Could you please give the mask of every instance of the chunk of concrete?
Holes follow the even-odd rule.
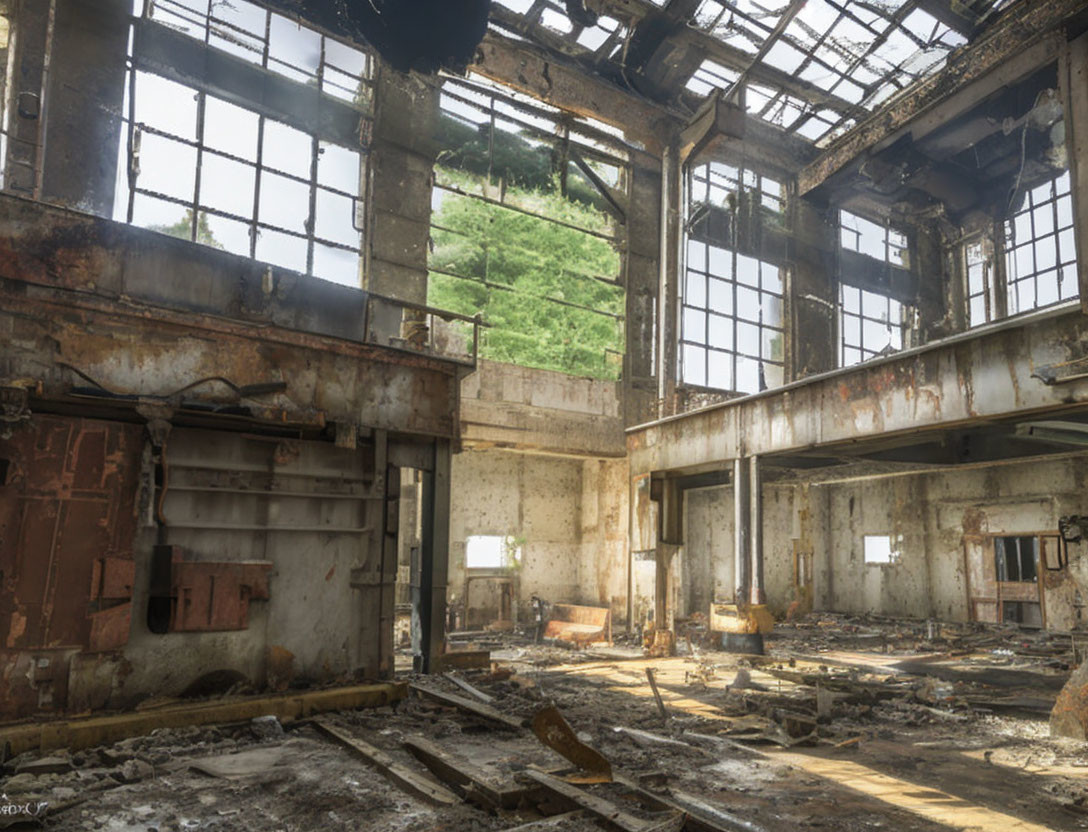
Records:
[[[1058,696],[1050,716],[1051,737],[1066,737],[1083,741],[1088,739],[1088,661],[1084,661],[1072,674]]]

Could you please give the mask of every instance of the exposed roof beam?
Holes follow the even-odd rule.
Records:
[[[927,12],[940,22],[964,36],[970,38],[976,28],[978,20],[973,16],[966,15],[961,12],[962,3],[956,3],[954,8],[952,0],[918,0],[917,7]]]
[[[1016,4],[973,44],[952,57],[942,71],[908,88],[834,143],[819,157],[803,169],[798,176],[799,193],[811,192],[870,150],[885,147],[909,131],[917,140],[962,113],[996,90],[1022,77],[1056,57],[1061,24],[1070,16],[1083,8],[1083,0],[1033,0]]]
[[[753,64],[752,55],[729,45],[707,33],[688,24],[688,20],[679,20],[685,25],[672,36],[676,43],[687,48],[700,50],[707,58],[742,73],[751,66],[748,80],[780,90],[818,107],[831,109],[843,114],[852,114],[859,109],[857,105],[827,92],[816,85],[761,62]],[[671,6],[663,10],[647,0],[601,0],[599,6],[602,14],[630,21],[632,26],[649,14],[663,12],[669,15]]]

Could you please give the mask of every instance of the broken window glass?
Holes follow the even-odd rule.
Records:
[[[1079,293],[1069,172],[1019,192],[1012,214],[1005,221],[1006,285],[1008,313],[1012,315],[1051,305],[1076,297]]]
[[[483,335],[479,355],[495,360],[604,378],[618,378],[624,345],[625,294],[622,285],[622,229],[628,177],[627,148],[613,135],[509,89],[473,77],[469,80],[445,79],[442,84],[437,137],[439,144],[432,203],[428,304],[470,315],[480,313],[490,326]]]

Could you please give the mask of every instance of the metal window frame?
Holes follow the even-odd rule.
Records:
[[[122,133],[127,136],[127,172],[128,193],[125,214],[127,223],[133,224],[136,197],[141,196],[178,205],[192,212],[189,233],[190,242],[197,242],[200,216],[206,214],[246,224],[249,231],[249,257],[257,260],[257,242],[262,229],[306,241],[305,275],[314,276],[314,252],[318,245],[355,254],[358,259],[360,282],[366,255],[365,210],[369,192],[369,148],[361,141],[358,147],[350,147],[313,129],[303,130],[269,114],[259,101],[247,101],[245,105],[224,99],[258,117],[256,160],[250,160],[207,146],[205,142],[205,104],[208,96],[221,97],[193,80],[172,78],[139,60],[142,25],[163,26],[152,18],[154,6],[151,0],[144,0],[142,12],[130,18],[130,47],[126,62],[128,106],[122,114]],[[191,140],[136,121],[137,77],[140,73],[160,77],[191,90],[197,98],[196,140]],[[190,200],[139,187],[138,168],[140,138],[145,132],[196,149],[193,196]],[[254,175],[254,194],[252,211],[246,216],[201,204],[201,179],[205,153],[251,167]],[[303,231],[270,223],[260,218],[261,187],[266,174],[280,176],[306,186],[308,193],[308,211]],[[311,146],[309,176],[303,177],[264,164],[265,128],[269,121],[309,135]],[[316,207],[318,195],[323,192],[352,200],[352,227],[360,233],[357,247],[316,234]],[[318,165],[322,143],[341,147],[360,156],[359,187],[356,193],[318,183]],[[270,72],[270,29],[273,11],[255,2],[266,13],[260,69]],[[207,0],[208,12],[204,20],[204,40],[196,42],[206,49],[218,49],[210,40],[213,23],[235,28],[211,15],[211,0]],[[373,99],[372,57],[356,45],[332,38],[359,52],[365,60],[364,72],[358,83],[369,87]],[[316,78],[320,89],[326,65],[350,75],[326,61],[326,43],[330,36],[310,26],[305,26],[321,36],[321,57]],[[155,0],[160,3],[193,10],[174,0]],[[286,66],[302,73],[307,71],[281,61]],[[290,83],[303,83],[280,73]],[[355,107],[334,97],[344,107]]]
[[[1060,198],[1071,195],[1071,173],[1067,171],[1042,181],[1030,188],[1023,188],[1023,202],[1021,207],[1010,214],[1004,220],[1001,239],[1005,265],[1006,278],[1004,287],[1006,308],[1016,308],[1017,315],[1059,304],[1078,297],[1076,246],[1076,214],[1072,212],[1069,224],[1060,226],[1057,208]],[[1039,269],[1036,257],[1036,249],[1040,242],[1050,238],[1054,249],[1055,265],[1047,269]],[[1040,281],[1053,270],[1057,300],[1044,304],[1039,304],[1039,293]],[[1031,246],[1032,268],[1031,273],[1012,275],[1017,250]],[[1051,231],[1039,234],[1036,230],[1035,210],[1049,207],[1053,224]],[[1071,260],[1063,261],[1064,252],[1059,243],[1059,238],[1063,231],[1072,231],[1074,242]],[[1015,227],[1017,219],[1026,215],[1030,223],[1031,237],[1026,240],[1015,240]],[[1034,303],[1029,307],[1022,309],[1018,301],[1020,285],[1030,281]],[[1062,274],[1068,269],[1072,269],[1075,292],[1067,296],[1062,296]],[[1050,195],[1045,199],[1035,202],[1035,192],[1040,186],[1051,184]],[[1070,180],[1065,191],[1058,192],[1057,184],[1063,177]]]
[[[631,177],[631,160],[625,144],[615,137],[562,111],[537,101],[531,101],[513,90],[505,91],[498,82],[484,82],[447,76],[442,79],[440,94],[487,115],[489,172],[493,162],[494,138],[497,119],[513,123],[537,140],[563,148],[561,156],[572,164],[571,154],[576,153],[585,159],[613,166],[619,171],[619,188],[611,188],[629,198]],[[602,283],[617,289],[626,297],[626,263],[627,242],[625,217],[613,215],[615,233],[607,233],[555,218],[482,194],[473,193],[438,181],[437,176],[432,186],[435,190],[474,200],[603,240],[615,248],[620,259],[617,275],[613,277],[570,271],[575,278]],[[489,289],[514,293],[546,302],[591,313],[611,320],[621,327],[626,326],[626,315],[584,305],[553,296],[529,293],[504,283],[497,283],[480,276],[463,274],[427,264],[431,273],[473,282]],[[436,223],[432,213],[431,229],[462,236],[461,232]],[[553,133],[545,130],[529,119],[546,120],[554,125]],[[469,97],[465,91],[487,98],[486,104]],[[455,119],[459,117],[457,113],[441,108],[443,113]],[[621,356],[622,350],[606,349],[606,353]],[[440,157],[435,164],[436,169],[442,164]],[[486,248],[486,242],[476,242]]]

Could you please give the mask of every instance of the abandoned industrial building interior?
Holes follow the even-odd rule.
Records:
[[[0,0],[0,827],[75,830],[572,830],[782,832],[795,829],[1025,832],[1088,829],[1088,190],[1088,0]]]

